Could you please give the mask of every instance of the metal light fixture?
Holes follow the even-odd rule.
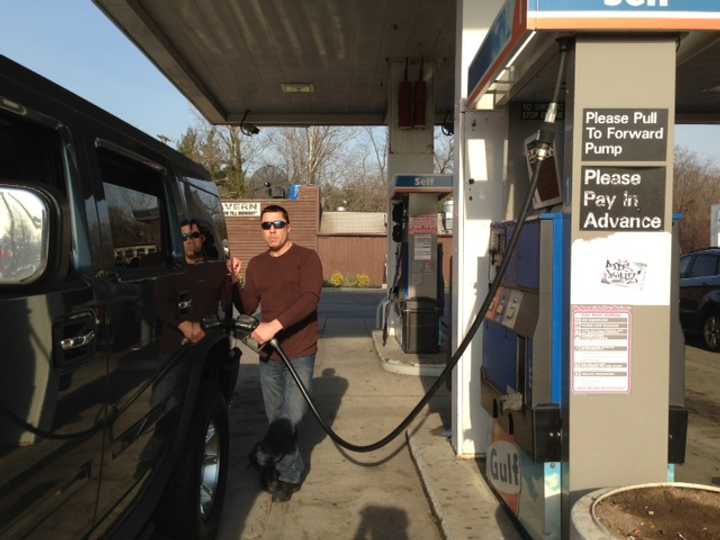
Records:
[[[310,83],[281,83],[281,88],[283,93],[290,94],[310,94],[314,93],[315,89],[314,84]]]

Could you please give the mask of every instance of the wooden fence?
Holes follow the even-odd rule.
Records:
[[[328,280],[333,273],[340,272],[347,278],[355,279],[357,274],[364,274],[368,276],[372,285],[380,285],[385,283],[386,273],[385,265],[388,246],[388,239],[384,236],[334,235],[323,235],[318,237],[318,252],[322,262],[325,280]],[[438,236],[438,242],[443,245],[443,275],[446,286],[449,285],[452,273],[451,265],[453,250],[452,236]]]

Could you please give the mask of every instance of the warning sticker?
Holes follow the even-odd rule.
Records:
[[[408,232],[410,235],[423,234],[430,234],[437,233],[437,218],[436,214],[427,214],[429,215],[413,216],[409,218],[409,223]]]
[[[414,235],[414,254],[413,259],[416,261],[432,261],[432,250],[433,244],[432,239],[432,235],[428,234]]]
[[[574,306],[572,314],[572,392],[577,393],[630,393],[630,388],[631,346],[630,347],[631,309],[627,306]]]

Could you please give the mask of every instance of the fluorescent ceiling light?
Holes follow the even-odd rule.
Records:
[[[717,84],[717,85],[710,87],[702,89],[700,92],[704,94],[720,94],[720,84]]]
[[[290,94],[311,94],[315,92],[314,84],[310,83],[281,83],[281,88],[283,93]]]

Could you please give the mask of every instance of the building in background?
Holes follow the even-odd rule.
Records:
[[[330,281],[332,274],[341,273],[347,281],[355,281],[358,275],[367,276],[371,286],[380,286],[386,283],[387,214],[383,212],[321,212],[319,189],[315,186],[301,186],[290,190],[290,199],[253,199],[223,200],[223,208],[226,220],[231,253],[242,261],[244,269],[252,257],[265,251],[266,247],[260,231],[261,209],[271,204],[279,204],[288,210],[293,230],[291,236],[292,240],[300,245],[316,250],[322,261],[325,281]],[[444,217],[438,213],[438,241],[443,245],[443,276],[448,287],[451,274],[452,232],[446,229]]]

